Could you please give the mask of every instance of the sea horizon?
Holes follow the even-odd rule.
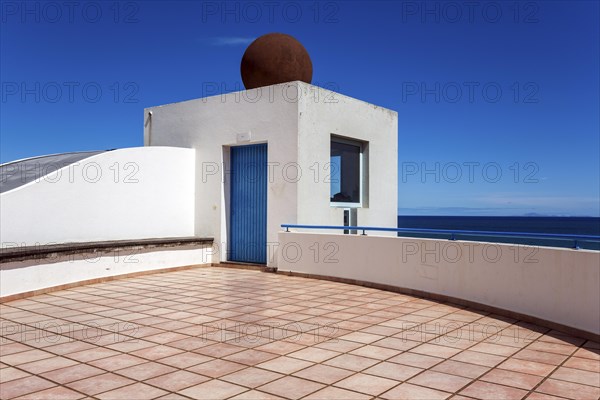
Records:
[[[457,231],[491,231],[498,232],[498,236],[461,235],[456,237],[475,241],[510,243],[533,245],[564,247],[573,247],[573,240],[567,239],[539,239],[501,236],[503,232],[544,233],[544,234],[571,235],[600,236],[600,217],[588,217],[544,216],[540,215],[532,216],[453,216],[433,215],[427,216],[399,215],[397,219],[397,227],[402,228],[452,230]],[[433,238],[447,237],[447,234],[410,234],[402,232],[401,236]],[[599,251],[600,247],[597,241],[588,243],[580,241],[579,246]]]

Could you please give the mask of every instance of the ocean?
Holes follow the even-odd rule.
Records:
[[[446,230],[464,230],[510,232],[539,233],[564,234],[593,235],[600,236],[600,218],[592,217],[551,217],[539,216],[505,217],[453,216],[398,216],[398,228],[407,228],[437,229]],[[463,239],[487,242],[513,243],[522,244],[571,248],[575,245],[573,240],[528,238],[495,236],[481,236],[471,235],[455,235],[457,240]],[[578,241],[579,247],[587,249],[600,250],[600,241]],[[400,233],[399,236],[435,238],[448,238],[448,234],[418,234]]]

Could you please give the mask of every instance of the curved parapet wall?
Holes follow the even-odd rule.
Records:
[[[14,248],[0,250],[0,303],[52,291],[89,283],[94,283],[129,276],[134,276],[178,269],[210,265],[212,258],[212,238],[186,238],[168,238],[98,242]]]
[[[115,150],[86,157],[47,174],[0,194],[0,221],[0,236],[3,248],[19,246],[24,247],[59,243],[194,236],[195,151],[191,149],[168,147],[142,147]],[[34,167],[35,159],[28,159],[30,169]]]
[[[285,232],[280,232],[277,263],[278,271],[327,278],[368,285],[446,300],[495,312],[577,334],[599,339],[600,333],[600,252],[594,251],[504,244],[393,237]]]

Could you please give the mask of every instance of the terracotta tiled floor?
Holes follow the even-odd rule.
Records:
[[[536,326],[456,306],[363,287],[244,270],[205,268],[119,280],[50,293],[1,305],[0,399],[62,399],[216,399],[223,398],[246,399],[288,398],[325,399],[522,399],[598,399],[600,395],[600,345]]]

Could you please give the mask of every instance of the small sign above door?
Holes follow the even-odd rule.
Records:
[[[236,139],[238,143],[241,142],[249,142],[251,139],[251,133],[249,130],[248,132],[242,133],[238,133]]]

